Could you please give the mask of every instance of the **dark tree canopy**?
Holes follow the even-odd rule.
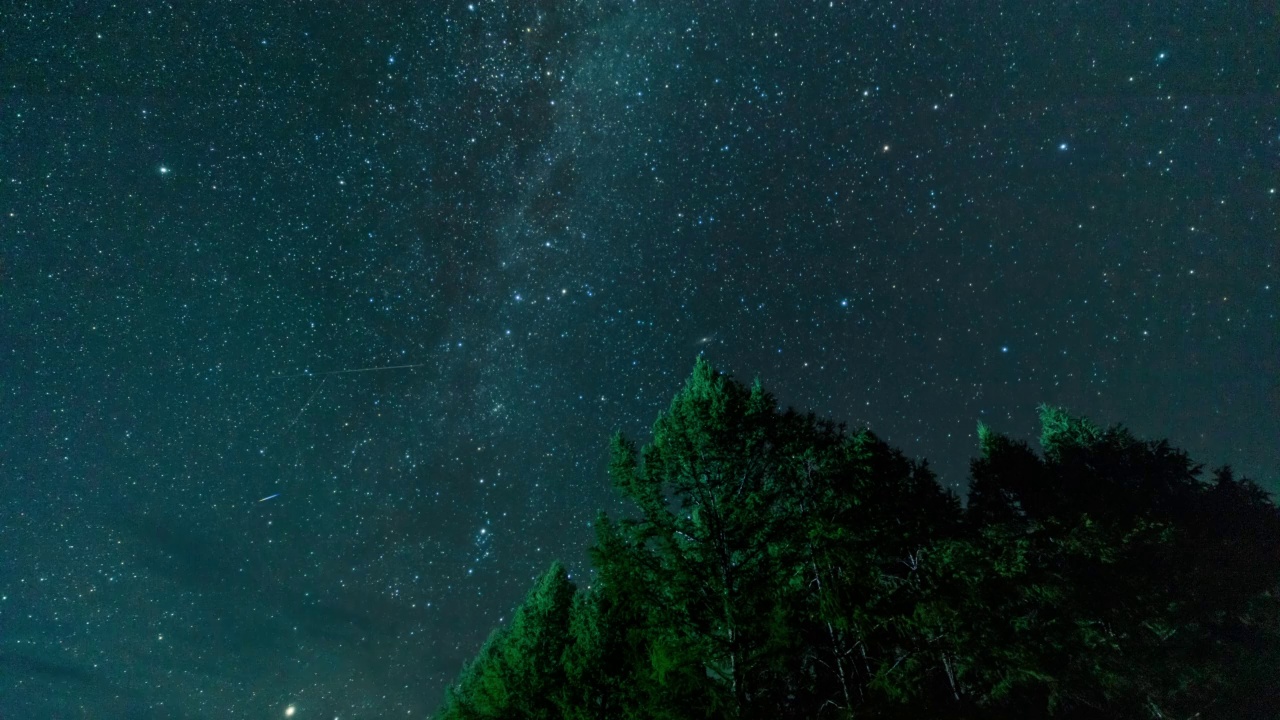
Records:
[[[853,433],[826,420],[781,409],[758,382],[748,389],[700,359],[685,386],[654,425],[652,441],[641,449],[620,434],[612,437],[610,475],[615,488],[636,507],[634,515],[616,521],[601,514],[591,555],[595,573],[591,587],[577,591],[558,563],[542,577],[507,626],[495,631],[449,691],[438,717],[455,719],[616,718],[1245,718],[1280,716],[1280,510],[1257,485],[1223,467],[1204,480],[1201,466],[1167,443],[1140,441],[1122,427],[1103,429],[1054,407],[1041,407],[1041,452],[981,425],[966,507],[939,485],[933,473],[864,429]]]

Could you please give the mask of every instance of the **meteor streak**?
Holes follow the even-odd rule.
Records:
[[[422,367],[428,363],[417,363],[415,364],[409,364],[390,366],[379,366],[321,372],[307,372],[284,375],[279,375],[273,376],[267,379],[283,379],[301,377],[316,377],[334,375],[381,371]]]

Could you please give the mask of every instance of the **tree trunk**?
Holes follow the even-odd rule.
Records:
[[[843,662],[842,644],[838,639],[830,620],[824,620],[828,630],[836,660],[837,671],[845,703],[843,708],[849,709],[852,705]],[[818,588],[819,602],[819,612],[821,612],[822,592],[822,584],[816,562],[811,560],[811,565],[815,574],[815,582]]]

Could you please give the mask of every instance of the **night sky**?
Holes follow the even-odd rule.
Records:
[[[875,430],[962,492],[979,422],[1032,439],[1040,401],[1177,444],[1208,465],[1230,463],[1274,492],[1280,484],[1280,19],[1271,3],[613,2],[123,3],[17,2],[0,13],[0,718],[281,718],[422,717],[436,708],[445,685],[553,558],[563,558],[583,584],[595,512],[620,510],[604,474],[608,435],[618,428],[642,442],[701,354],[747,383],[757,374],[782,403]]]

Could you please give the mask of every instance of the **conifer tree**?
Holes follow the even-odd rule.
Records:
[[[557,561],[542,575],[516,611],[509,626],[495,631],[486,642],[476,659],[467,665],[456,684],[447,692],[445,704],[436,717],[460,720],[549,720],[560,717],[561,695],[566,687],[563,659],[569,638],[569,616],[575,591],[563,565]]]
[[[644,555],[622,529],[601,512],[595,524],[597,540],[590,553],[596,571],[595,581],[590,589],[576,598],[571,620],[571,641],[565,656],[568,693],[564,710],[566,718],[598,719],[660,717],[666,713],[662,708],[671,699],[658,682],[652,660],[659,637],[664,631],[664,620],[655,611],[658,599]]]
[[[724,717],[745,717],[760,704],[772,658],[771,621],[777,610],[775,588],[781,569],[772,551],[785,524],[780,511],[786,487],[773,435],[775,415],[771,400],[758,386],[752,392],[723,376],[700,357],[688,382],[654,425],[653,440],[639,455],[626,439],[616,438],[611,469],[616,487],[639,508],[643,516],[629,528],[645,555],[657,594],[652,610],[666,631],[655,637],[653,663],[663,685],[696,695],[709,692],[712,703],[724,708]]]
[[[1053,407],[1041,406],[1041,451],[980,425],[966,509],[940,485],[926,463],[913,461],[871,433],[779,408],[758,381],[748,389],[699,359],[691,377],[653,427],[653,440],[641,449],[620,434],[611,438],[609,474],[616,489],[635,505],[635,515],[615,522],[601,513],[591,554],[595,575],[590,588],[578,593],[558,563],[542,576],[506,627],[495,630],[446,696],[440,717],[461,720],[566,718],[576,720],[807,718],[1280,718],[1280,549],[1280,510],[1259,486],[1223,467],[1205,482],[1201,467],[1167,442],[1140,441],[1122,426],[1103,428]]]
[[[1274,647],[1275,632],[1249,620],[1243,608],[1272,605],[1280,571],[1276,534],[1256,529],[1280,529],[1280,517],[1271,501],[1221,470],[1212,486],[1199,482],[1200,467],[1166,442],[1140,442],[1121,426],[1104,430],[1055,408],[1041,407],[1043,460],[1022,444],[987,431],[982,432],[981,457],[973,463],[969,515],[978,552],[970,555],[969,573],[977,577],[971,679],[987,707],[1019,708],[1024,713],[1063,715],[1086,713],[1096,717],[1189,716],[1257,695],[1258,688],[1244,689],[1223,670],[1233,662],[1221,655],[1224,638],[1253,633],[1261,646]],[[1247,558],[1256,580],[1227,591],[1220,573],[1238,573],[1227,558]],[[1225,499],[1231,510],[1243,523],[1224,522],[1218,501]],[[1251,527],[1255,532],[1236,532],[1232,527]]]

